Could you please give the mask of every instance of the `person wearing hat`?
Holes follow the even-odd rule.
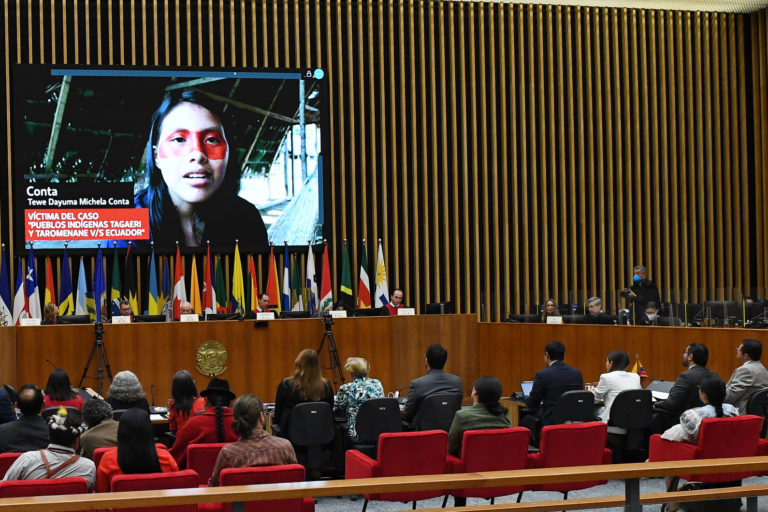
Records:
[[[199,394],[205,398],[205,410],[187,421],[186,425],[178,432],[176,440],[170,451],[172,455],[178,464],[179,469],[186,469],[186,452],[189,444],[234,442],[239,438],[232,429],[233,413],[229,406],[235,398],[235,394],[231,392],[229,382],[224,379],[213,378],[206,389]]]

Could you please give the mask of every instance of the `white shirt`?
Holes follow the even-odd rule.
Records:
[[[45,464],[41,457],[40,450],[25,452],[17,458],[5,474],[3,480],[22,480],[45,479],[47,474]],[[89,490],[93,490],[95,480],[96,468],[92,461],[81,456],[79,459],[55,474],[53,478],[61,478],[78,476],[84,478],[88,482]],[[53,471],[76,454],[72,448],[51,443],[44,451],[50,467]]]
[[[631,372],[623,371],[614,371],[602,374],[595,390],[595,394],[598,399],[602,398],[604,402],[604,406],[598,414],[603,422],[607,423],[609,419],[611,406],[616,397],[621,391],[635,389],[641,389],[640,379],[639,375]]]

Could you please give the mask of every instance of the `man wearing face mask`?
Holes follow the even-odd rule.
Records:
[[[657,286],[647,278],[647,270],[645,266],[638,265],[633,268],[633,284],[624,290],[623,294],[630,304],[630,310],[634,309],[629,317],[639,320],[646,308],[649,302],[654,302],[658,305],[661,301]]]
[[[642,315],[638,321],[637,320],[637,325],[653,326],[657,325],[658,315],[658,305],[652,301],[647,303],[644,311]]]

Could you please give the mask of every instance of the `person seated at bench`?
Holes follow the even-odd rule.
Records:
[[[64,370],[60,369],[54,369],[49,375],[44,394],[44,408],[59,406],[71,407],[81,411],[84,403],[83,398],[73,391],[68,373]]]
[[[694,444],[698,443],[698,436],[701,422],[706,418],[738,416],[739,412],[737,408],[730,404],[724,403],[726,392],[725,384],[721,378],[714,376],[702,380],[699,386],[699,397],[704,406],[686,410],[680,417],[680,423],[669,428],[662,434],[662,438],[671,441],[682,441]]]
[[[629,367],[630,360],[628,354],[622,350],[616,350],[608,354],[605,364],[607,373],[601,374],[599,381],[597,386],[589,386],[589,390],[593,392],[597,398],[603,400],[604,406],[597,412],[603,422],[608,423],[610,416],[610,412],[613,402],[621,391],[633,389],[642,389],[639,374],[625,371]]]
[[[352,378],[351,382],[341,385],[334,399],[334,407],[335,413],[346,417],[346,427],[348,438],[357,439],[355,427],[358,411],[362,403],[372,398],[380,398],[385,396],[382,384],[379,380],[368,377],[371,365],[362,357],[349,357],[346,362],[345,369]]]

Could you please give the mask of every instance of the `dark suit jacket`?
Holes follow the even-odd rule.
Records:
[[[406,423],[410,423],[412,427],[418,429],[419,424],[418,411],[423,399],[428,396],[437,393],[455,393],[463,400],[463,389],[461,380],[458,376],[447,373],[443,370],[431,369],[426,375],[416,379],[411,382],[403,415],[403,419]]]
[[[42,449],[47,447],[49,443],[48,434],[48,427],[46,421],[39,415],[31,415],[33,416],[22,415],[18,420],[0,425],[0,453],[11,452],[24,452]]]
[[[678,423],[680,414],[689,409],[703,405],[699,398],[698,387],[702,380],[709,377],[718,377],[715,372],[701,365],[696,365],[679,375],[666,400],[657,401],[654,405],[654,409],[665,411],[673,416],[672,423]]]
[[[567,365],[561,361],[555,361],[550,366],[537,372],[534,379],[534,383],[526,406],[531,409],[539,409],[537,413],[541,422],[541,426],[548,425],[552,410],[560,395],[567,391],[583,389],[583,379],[580,371]]]
[[[17,420],[11,400],[6,391],[0,388],[0,424],[3,424]]]

